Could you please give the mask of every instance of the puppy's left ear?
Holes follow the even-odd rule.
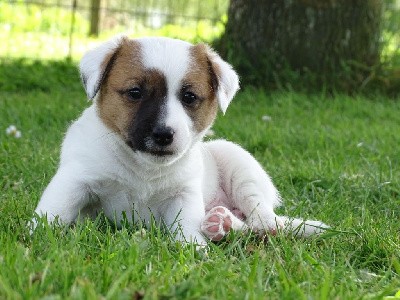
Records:
[[[226,110],[236,93],[239,89],[239,78],[237,74],[233,69],[231,65],[226,62],[213,50],[207,46],[207,55],[209,60],[211,64],[212,70],[217,78],[217,97],[220,109],[225,115]]]

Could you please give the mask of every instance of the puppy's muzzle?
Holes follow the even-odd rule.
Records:
[[[171,127],[167,126],[156,126],[153,131],[152,133],[152,137],[156,145],[163,147],[165,147],[171,145],[173,141],[175,132]]]

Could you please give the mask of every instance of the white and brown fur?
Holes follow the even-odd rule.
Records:
[[[322,222],[300,220],[277,216],[273,208],[280,204],[280,197],[270,178],[252,156],[238,145],[222,140],[202,142],[204,135],[212,125],[219,107],[224,113],[239,87],[238,76],[228,64],[206,45],[193,45],[183,41],[165,38],[153,38],[131,39],[120,35],[85,54],[80,64],[81,77],[88,96],[94,102],[70,127],[63,142],[59,169],[44,192],[35,212],[46,217],[51,222],[57,218],[68,225],[84,215],[94,216],[101,211],[108,217],[120,224],[125,215],[127,220],[141,220],[148,224],[152,218],[164,224],[172,231],[179,229],[176,238],[203,244],[207,239],[220,240],[230,229],[239,230],[249,228],[256,231],[275,233],[277,228],[287,228],[305,236],[320,232],[325,226]]]

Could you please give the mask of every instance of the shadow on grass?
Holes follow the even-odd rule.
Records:
[[[0,91],[5,92],[27,92],[35,90],[46,92],[56,89],[76,90],[81,88],[79,73],[77,65],[75,62],[67,61],[43,61],[24,59],[6,59],[0,61],[1,68],[0,77]]]

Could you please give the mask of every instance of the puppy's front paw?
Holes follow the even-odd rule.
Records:
[[[232,220],[230,215],[230,211],[226,208],[222,206],[216,206],[209,211],[205,216],[201,224],[201,230],[206,237],[213,241],[219,241],[229,232],[232,227]]]
[[[272,213],[273,214],[261,214],[254,212],[247,220],[247,222],[252,231],[259,233],[260,235],[264,235],[266,233],[274,236],[276,235],[278,230],[282,230],[284,227],[284,221],[278,216]]]

